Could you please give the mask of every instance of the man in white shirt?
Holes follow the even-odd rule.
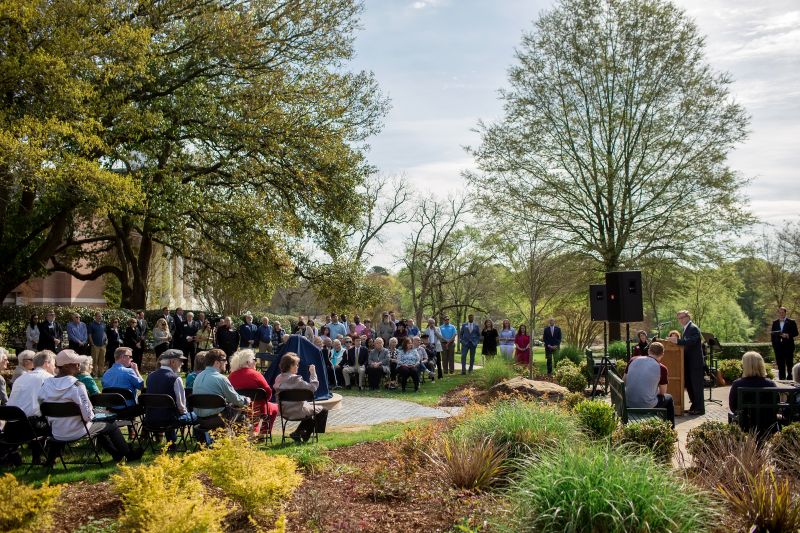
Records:
[[[33,359],[34,369],[20,376],[14,383],[9,400],[8,405],[18,407],[30,418],[37,418],[41,416],[38,398],[38,394],[42,386],[45,381],[54,377],[56,357],[52,351],[44,350],[37,353]]]

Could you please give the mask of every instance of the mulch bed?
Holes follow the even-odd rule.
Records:
[[[122,507],[121,499],[111,489],[109,482],[92,483],[78,482],[63,485],[62,493],[54,510],[50,533],[65,533],[70,532],[91,521],[103,519],[116,519],[120,514]]]
[[[333,450],[330,454],[335,464],[325,472],[307,476],[289,504],[287,515],[287,531],[296,532],[336,531],[345,532],[367,532],[404,531],[437,532],[448,531],[469,515],[480,516],[489,511],[489,496],[452,489],[431,472],[419,467],[411,456],[404,460],[394,459],[386,442],[374,442]]]
[[[448,391],[442,395],[436,405],[440,407],[461,407],[471,403],[476,402],[485,391],[485,390],[471,383],[464,383]]]

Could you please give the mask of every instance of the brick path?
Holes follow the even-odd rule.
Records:
[[[400,422],[423,418],[446,418],[450,416],[448,412],[442,409],[424,406],[408,401],[395,399],[352,396],[343,396],[340,409],[329,412],[328,427],[338,427],[372,425],[388,422]]]

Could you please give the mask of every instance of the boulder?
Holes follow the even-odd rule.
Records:
[[[534,398],[545,401],[554,402],[560,402],[570,391],[561,385],[545,381],[532,380],[519,376],[506,381],[496,384],[483,394],[487,400],[502,396],[515,396],[525,398]]]

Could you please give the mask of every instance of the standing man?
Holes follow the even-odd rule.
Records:
[[[100,312],[96,312],[94,316],[94,320],[89,324],[88,328],[90,349],[90,353],[93,364],[95,376],[101,376],[105,368],[105,354],[108,341],[108,337],[106,331],[106,325],[102,320],[102,316]]]
[[[272,353],[272,328],[269,323],[269,319],[267,316],[263,316],[261,320],[261,324],[258,328],[257,334],[258,342],[258,351]]]
[[[462,352],[461,357],[461,374],[464,375],[467,373],[466,361],[467,351],[470,354],[469,369],[470,374],[473,370],[474,361],[478,343],[481,337],[479,327],[474,322],[474,315],[469,313],[467,322],[462,325],[459,334],[461,341],[461,348]]]
[[[702,347],[702,338],[700,329],[692,322],[690,313],[686,310],[680,310],[676,315],[678,320],[683,327],[683,336],[679,339],[673,336],[667,338],[670,342],[684,347],[685,387],[688,393],[690,401],[689,415],[704,415],[703,383],[704,379],[703,372],[704,361]]]
[[[394,334],[395,328],[395,324],[390,320],[390,316],[389,312],[384,311],[382,315],[382,321],[378,327],[377,336],[383,339],[385,347],[389,345],[389,340]]]
[[[184,352],[186,343],[185,341],[184,326],[185,328],[186,319],[184,315],[184,311],[181,307],[177,307],[175,311],[174,320],[174,328],[172,332],[172,337],[171,346]]]
[[[51,310],[47,312],[45,320],[38,325],[39,333],[39,340],[37,344],[38,351],[47,350],[54,352],[60,351],[60,346],[62,341],[63,331],[61,327],[55,320],[55,312]]]
[[[439,329],[442,340],[442,364],[445,374],[454,374],[454,352],[457,333],[455,326],[451,325],[449,315],[445,315],[443,319],[444,323]]]
[[[793,356],[795,348],[794,338],[798,336],[798,328],[795,321],[787,317],[787,309],[784,307],[778,307],[778,318],[772,323],[771,332],[771,340],[776,360],[780,380],[791,379],[791,371],[793,364]]]
[[[146,339],[146,335],[148,327],[145,318],[145,314],[142,309],[137,312],[135,329],[138,341],[133,348],[132,346],[134,361],[142,361],[144,351],[147,344]]]
[[[427,340],[429,350],[435,355],[436,361],[438,378],[442,379],[443,375],[442,368],[442,359],[441,355],[442,349],[442,342],[443,340],[440,329],[436,325],[436,320],[432,317],[428,319],[428,327],[424,332],[424,336]]]
[[[73,313],[71,317],[71,321],[67,324],[68,347],[80,355],[87,355],[88,349],[88,330],[86,324],[81,321],[80,315]]]
[[[348,331],[344,324],[340,322],[336,313],[331,313],[331,322],[327,324],[330,331],[330,335],[332,339],[339,338],[340,335],[342,339],[348,335]]]
[[[406,327],[408,335],[412,337],[420,335],[420,330],[415,324],[414,319],[410,318],[406,320]]]
[[[556,326],[554,317],[550,317],[548,323],[543,332],[543,343],[545,347],[547,374],[551,376],[553,369],[553,356],[554,352],[560,349],[560,345],[562,341],[562,333],[560,327]]]
[[[251,313],[247,313],[244,317],[244,323],[239,328],[239,347],[253,349],[257,340],[258,328],[253,322],[253,316]]]
[[[193,370],[193,366],[196,350],[197,352],[197,335],[201,326],[200,322],[194,319],[194,314],[191,312],[187,312],[185,316],[186,318],[183,328],[183,339],[185,348],[182,352],[189,368]]]

